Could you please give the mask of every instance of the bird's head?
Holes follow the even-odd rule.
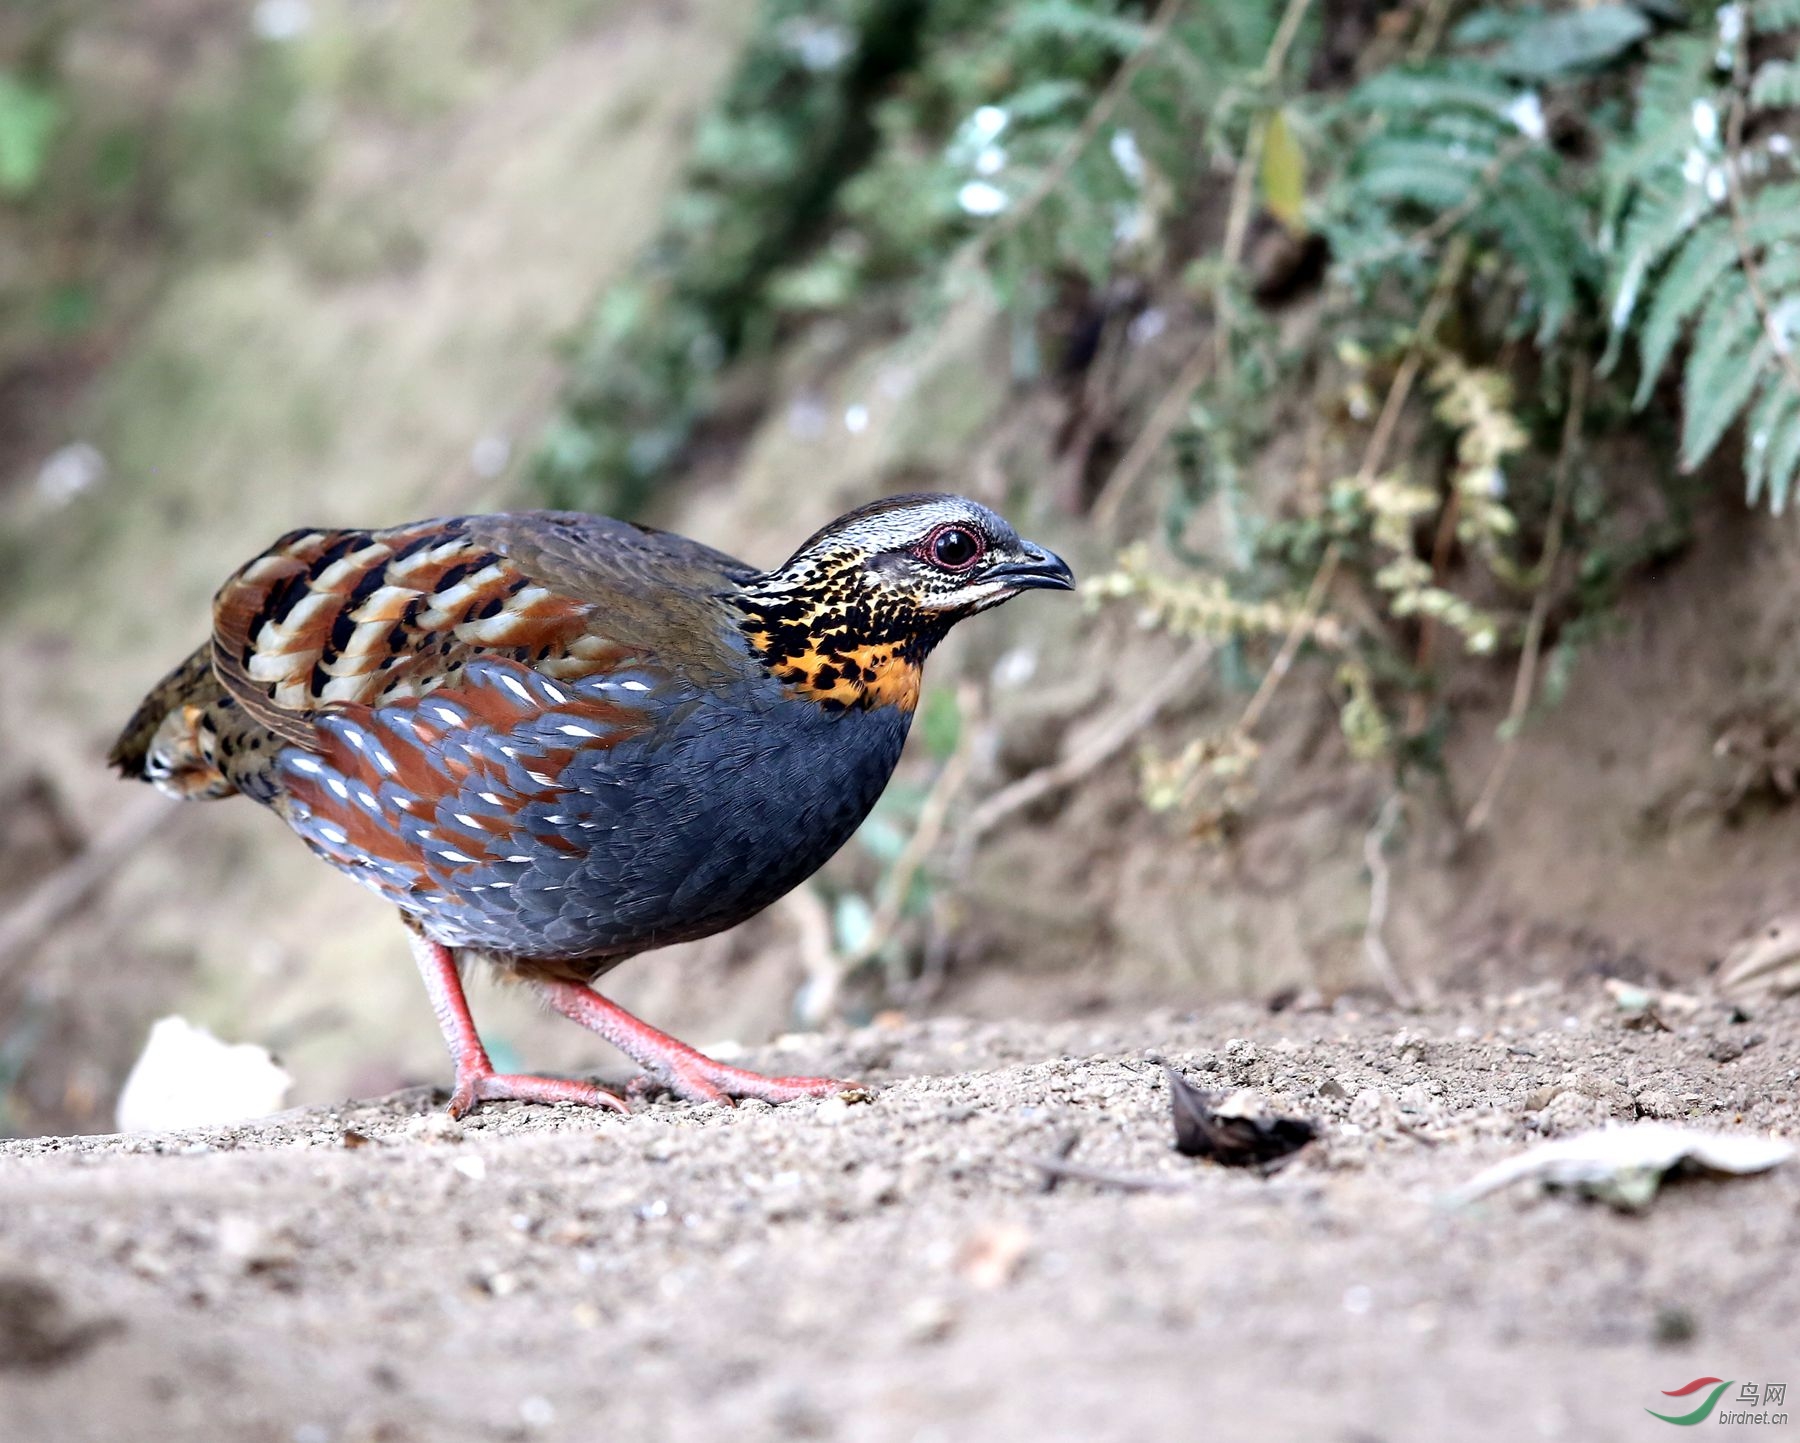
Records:
[[[922,494],[887,498],[845,514],[812,536],[782,565],[747,582],[738,600],[742,629],[756,653],[777,677],[832,710],[893,704],[909,708],[916,702],[920,668],[927,654],[957,621],[1032,589],[1073,589],[1073,572],[1058,555],[1023,539],[994,511],[958,495]]]

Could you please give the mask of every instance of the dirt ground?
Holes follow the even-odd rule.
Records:
[[[1523,1187],[1457,1208],[1444,1195],[1481,1168],[1544,1137],[1643,1116],[1754,1134],[1800,1135],[1800,1003],[1703,1008],[1663,1030],[1631,1028],[1597,985],[1402,1015],[1351,1005],[1273,1013],[1246,1004],[1029,1026],[944,1018],[785,1041],[751,1062],[856,1075],[877,1086],[872,1100],[713,1109],[662,1101],[624,1118],[504,1104],[456,1125],[423,1090],[220,1130],[175,1135],[21,1140],[0,1147],[0,1433],[19,1441],[221,1438],[306,1443],[637,1438],[932,1440],[1229,1438],[1598,1440],[1666,1437],[1645,1409],[1698,1376],[1794,1386],[1800,1165],[1746,1180],[1673,1182],[1637,1216]],[[1161,1056],[1203,1084],[1252,1088],[1276,1108],[1321,1119],[1323,1138],[1271,1177],[1184,1159],[1172,1150]],[[1115,1177],[1047,1182],[1034,1160],[1057,1156]]]

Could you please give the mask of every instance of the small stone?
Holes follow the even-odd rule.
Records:
[[[453,1142],[462,1140],[466,1134],[463,1124],[443,1112],[434,1111],[414,1117],[405,1128],[406,1136],[417,1140],[439,1142]]]
[[[857,1180],[854,1195],[857,1202],[865,1208],[879,1207],[896,1201],[900,1194],[900,1175],[896,1170],[886,1167],[872,1167],[864,1171]]]
[[[1270,1110],[1264,1098],[1254,1090],[1243,1088],[1234,1091],[1213,1107],[1214,1116],[1226,1118],[1247,1119],[1260,1119],[1268,1117]]]
[[[921,1344],[942,1341],[953,1331],[956,1319],[954,1311],[948,1302],[940,1297],[923,1297],[916,1300],[905,1308],[900,1319],[902,1336],[910,1343]]]
[[[486,1178],[487,1168],[484,1159],[478,1155],[471,1154],[456,1159],[452,1164],[453,1170],[472,1181],[480,1181]]]
[[[290,1265],[295,1261],[294,1250],[275,1235],[260,1221],[244,1214],[228,1214],[220,1219],[216,1237],[220,1253],[248,1273],[266,1272]]]
[[[1349,1097],[1348,1090],[1335,1077],[1328,1077],[1319,1083],[1316,1090],[1319,1097],[1334,1100],[1343,1100]]]
[[[1389,1094],[1374,1088],[1365,1088],[1357,1094],[1350,1104],[1349,1113],[1351,1120],[1363,1126],[1371,1128],[1391,1123],[1397,1110],[1394,1098]]]
[[[1533,1089],[1524,1099],[1522,1105],[1524,1112],[1538,1112],[1549,1106],[1552,1101],[1565,1090],[1560,1084],[1546,1084]]]
[[[1679,1305],[1665,1305],[1657,1310],[1653,1323],[1652,1332],[1653,1341],[1659,1346],[1668,1347],[1680,1346],[1690,1342],[1697,1336],[1699,1329],[1696,1319],[1688,1309]]]
[[[1574,1091],[1601,1104],[1610,1116],[1617,1118],[1630,1118],[1635,1116],[1635,1106],[1630,1092],[1618,1081],[1589,1072],[1578,1072],[1565,1079],[1567,1086]]]
[[[1021,1226],[1010,1222],[984,1226],[964,1243],[956,1262],[957,1271],[975,1286],[985,1290],[994,1290],[1006,1284],[1016,1273],[1030,1250],[1031,1234]]]

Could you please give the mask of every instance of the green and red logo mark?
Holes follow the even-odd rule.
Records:
[[[1693,1426],[1704,1422],[1712,1413],[1720,1398],[1730,1386],[1730,1382],[1713,1377],[1698,1378],[1675,1390],[1664,1390],[1664,1396],[1679,1398],[1688,1397],[1710,1387],[1710,1392],[1700,1404],[1691,1412],[1679,1415],[1662,1414],[1650,1409],[1645,1409],[1654,1417],[1679,1426]]]

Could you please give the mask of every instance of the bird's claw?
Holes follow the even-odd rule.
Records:
[[[697,1062],[673,1062],[639,1075],[627,1086],[627,1094],[634,1100],[665,1094],[690,1102],[734,1106],[737,1099],[754,1099],[776,1104],[811,1097],[821,1098],[846,1093],[866,1094],[867,1089],[855,1082],[825,1077],[800,1076],[772,1077],[704,1059]]]
[[[463,1071],[457,1078],[448,1109],[453,1118],[461,1119],[482,1102],[508,1100],[535,1102],[550,1104],[567,1103],[626,1113],[630,1110],[626,1101],[614,1092],[593,1084],[526,1074],[502,1074],[489,1071]]]

